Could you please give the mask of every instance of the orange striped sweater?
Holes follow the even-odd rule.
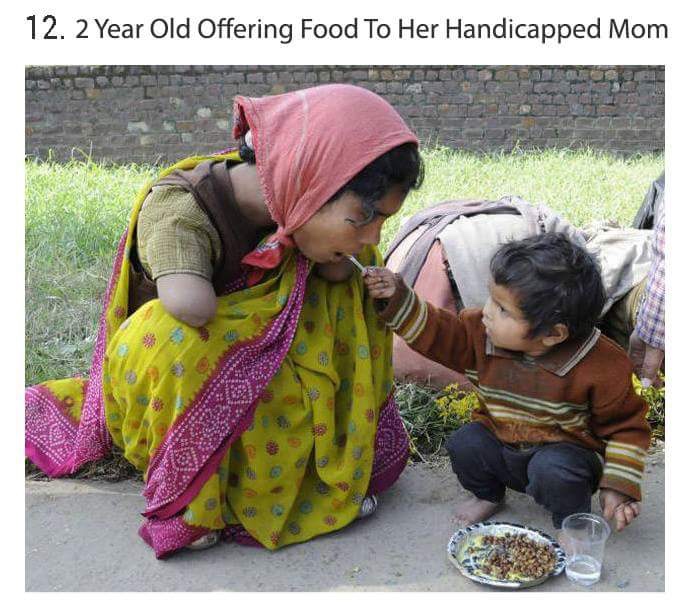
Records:
[[[487,427],[504,443],[516,446],[554,442],[570,442],[597,451],[605,460],[600,487],[614,489],[637,500],[641,500],[641,483],[646,455],[650,441],[650,428],[646,419],[647,405],[635,392],[632,383],[632,365],[624,351],[615,343],[596,330],[588,338],[577,341],[567,341],[541,357],[534,358],[494,346],[486,336],[480,309],[464,309],[458,316],[423,301],[399,277],[397,291],[380,313],[382,320],[415,350],[430,359],[468,376],[480,400],[480,406],[472,417]]]

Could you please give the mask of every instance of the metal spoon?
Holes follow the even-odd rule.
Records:
[[[357,268],[360,273],[364,273],[366,269],[355,257],[351,255],[347,255],[346,257],[350,260],[353,265]]]

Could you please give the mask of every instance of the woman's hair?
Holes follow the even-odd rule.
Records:
[[[239,154],[242,160],[250,164],[255,164],[256,160],[255,153],[253,149],[247,145],[243,137],[240,142],[239,149]]]
[[[403,189],[404,193],[420,187],[424,179],[424,163],[419,153],[418,146],[414,143],[405,143],[394,148],[383,154],[370,163],[342,187],[329,199],[327,204],[334,201],[346,192],[354,192],[361,200],[365,219],[354,224],[358,226],[366,225],[372,221],[376,214],[376,203],[384,197],[391,188],[398,185]]]
[[[420,155],[417,144],[413,143],[405,143],[394,148],[381,155],[364,168],[333,195],[326,204],[333,202],[346,192],[354,192],[361,200],[366,219],[354,223],[358,226],[366,225],[372,221],[376,214],[376,203],[383,198],[392,187],[400,185],[405,193],[409,191],[420,187],[424,179],[424,163]],[[254,150],[248,146],[244,138],[241,138],[239,148],[239,153],[242,160],[253,165],[256,161]]]
[[[598,322],[606,297],[597,260],[582,247],[574,243],[562,233],[547,233],[503,245],[492,258],[490,269],[493,282],[510,290],[516,295],[519,307],[529,326],[529,339],[551,330],[554,325],[560,323],[567,326],[570,339],[586,337]]]

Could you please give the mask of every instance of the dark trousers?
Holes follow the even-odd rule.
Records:
[[[554,526],[559,528],[563,519],[568,515],[579,512],[591,512],[591,494],[596,491],[602,472],[602,464],[596,453],[588,449],[569,443],[551,443],[534,446],[528,449],[519,450],[504,444],[480,423],[473,422],[465,425],[450,436],[446,444],[453,469],[463,487],[474,494],[477,498],[493,502],[501,502],[507,487],[529,495],[539,504],[551,512]]]

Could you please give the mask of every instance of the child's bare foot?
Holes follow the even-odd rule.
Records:
[[[468,499],[456,508],[453,521],[464,525],[470,525],[484,520],[492,516],[500,507],[502,503],[486,501],[473,496]]]

